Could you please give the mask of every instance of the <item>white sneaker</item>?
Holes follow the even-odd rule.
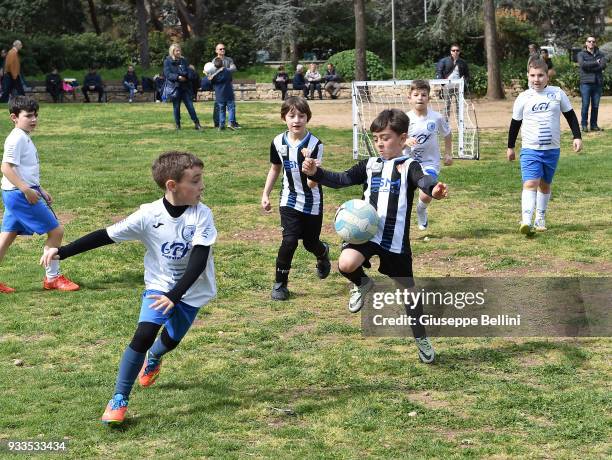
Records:
[[[538,219],[537,217],[534,223],[534,227],[535,231],[539,232],[543,232],[547,230],[545,223],[545,218],[543,217],[539,217]]]
[[[418,350],[419,359],[424,363],[429,364],[433,362],[435,358],[435,352],[430,340],[428,337],[424,337],[420,338],[415,338],[415,340]]]
[[[422,208],[422,209],[417,205],[416,209],[418,228],[422,231],[426,230],[428,225],[428,217],[427,208]]]
[[[373,288],[374,284],[371,278],[368,277],[365,282],[363,282],[361,286],[354,285],[350,292],[350,296],[349,300],[348,309],[351,313],[356,313],[360,311],[363,306],[366,294]]]

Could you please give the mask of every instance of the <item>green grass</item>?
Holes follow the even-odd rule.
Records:
[[[119,359],[135,328],[142,288],[142,246],[135,243],[113,244],[62,262],[63,271],[83,286],[79,293],[42,292],[42,270],[37,264],[44,238],[19,238],[0,267],[0,279],[19,289],[17,294],[0,298],[0,439],[69,439],[70,451],[61,458],[363,458],[603,458],[610,455],[610,340],[606,338],[572,339],[436,339],[437,365],[419,364],[414,347],[403,338],[362,338],[359,317],[346,313],[347,286],[336,270],[326,281],[314,281],[314,259],[301,248],[296,253],[290,283],[293,298],[285,304],[268,300],[280,234],[278,213],[263,215],[258,204],[267,171],[270,140],[284,128],[278,122],[278,103],[239,103],[240,132],[174,131],[169,105],[42,105],[39,130],[32,136],[40,153],[43,183],[56,199],[55,209],[66,226],[66,242],[109,224],[161,195],[150,176],[150,163],[162,150],[190,150],[205,162],[205,202],[212,208],[219,233],[215,254],[219,296],[203,310],[182,344],[166,359],[156,386],[132,392],[128,422],[120,429],[107,429],[97,422],[113,389]],[[571,154],[566,133],[548,217],[549,232],[528,240],[518,234],[520,175],[518,164],[505,162],[505,132],[483,132],[481,162],[463,161],[443,170],[442,178],[451,187],[451,198],[431,205],[429,241],[413,226],[414,270],[419,275],[485,276],[610,275],[612,131],[586,135],[584,155]],[[325,164],[333,170],[351,166],[351,131],[316,127],[313,131],[327,143]],[[339,241],[331,227],[335,206],[361,193],[358,188],[325,191],[324,239],[332,243],[333,260],[339,257]],[[196,104],[200,118],[210,124],[211,105]],[[11,127],[7,116],[0,120],[0,131],[6,135]]]

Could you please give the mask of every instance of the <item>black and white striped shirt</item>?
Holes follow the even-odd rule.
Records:
[[[410,253],[409,233],[410,217],[415,189],[419,188],[431,196],[432,191],[437,182],[430,176],[424,174],[420,164],[406,156],[385,160],[380,157],[374,157],[364,160],[342,173],[331,172],[318,168],[317,172],[311,179],[317,181],[322,185],[337,188],[360,184],[364,184],[363,199],[375,207],[380,218],[378,232],[370,241],[380,245],[384,249],[394,253]]]
[[[272,142],[270,149],[270,162],[274,164],[281,164],[283,168],[283,181],[280,199],[280,206],[286,206],[306,214],[317,215],[322,214],[322,189],[320,185],[312,189],[307,186],[307,176],[301,170],[304,157],[302,153],[302,148],[308,148],[311,152],[310,157],[323,161],[323,145],[317,137],[308,132],[302,140],[295,144],[290,143],[286,132],[276,136]]]

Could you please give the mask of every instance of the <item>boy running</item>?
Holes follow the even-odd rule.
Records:
[[[430,175],[437,181],[440,170],[440,153],[438,141],[438,134],[444,137],[445,145],[444,165],[452,165],[452,134],[445,117],[439,113],[428,108],[430,89],[429,83],[424,80],[414,80],[410,87],[410,99],[413,109],[407,113],[410,122],[406,146],[410,147],[409,156],[420,163],[424,173]],[[428,226],[428,215],[427,208],[432,198],[423,191],[419,191],[419,199],[416,207],[417,221],[419,230],[426,230]]]
[[[287,131],[276,136],[272,142],[270,149],[270,166],[261,200],[261,205],[265,212],[270,212],[272,208],[269,196],[279,175],[283,170],[283,183],[280,201],[280,212],[282,231],[282,241],[276,261],[276,276],[271,295],[273,300],[285,300],[289,299],[288,278],[294,253],[297,248],[299,239],[302,239],[304,247],[317,258],[317,274],[320,279],[325,279],[329,274],[331,267],[329,259],[329,246],[320,240],[323,212],[322,189],[320,185],[309,179],[302,172],[302,164],[305,158],[309,158],[320,163],[323,157],[323,143],[306,129],[312,114],[307,101],[301,97],[288,97],[283,103],[281,109],[281,119],[287,123]]]
[[[40,184],[40,169],[38,152],[30,137],[31,133],[37,127],[39,105],[35,100],[25,96],[16,96],[9,104],[10,117],[15,126],[5,141],[1,169],[3,175],[1,184],[4,213],[0,238],[0,262],[18,235],[47,234],[46,246],[58,248],[62,241],[64,229],[57,219],[51,207],[52,197]],[[52,261],[46,268],[46,275],[43,280],[43,288],[47,290],[72,291],[78,290],[79,286],[60,274],[59,261]],[[11,293],[16,290],[0,282],[0,293]]]
[[[522,140],[520,159],[523,186],[522,195],[522,218],[519,230],[522,234],[533,235],[532,223],[535,207],[536,213],[534,226],[536,231],[546,231],[545,215],[551,194],[551,185],[560,154],[560,114],[563,113],[573,133],[573,150],[578,153],[582,147],[581,133],[576,115],[565,92],[557,86],[548,86],[548,68],[543,60],[536,58],[528,62],[528,81],[530,89],[523,92],[515,100],[508,138],[507,159],[512,162],[515,158],[515,143],[520,128]]]
[[[338,261],[340,273],[353,283],[348,306],[350,312],[356,313],[362,308],[366,294],[370,291],[374,283],[363,271],[364,264],[369,265],[370,257],[377,255],[380,260],[379,272],[390,277],[403,287],[410,288],[414,286],[409,231],[410,214],[415,190],[419,188],[429,196],[438,199],[446,198],[448,192],[446,184],[437,182],[434,177],[423,173],[421,165],[402,153],[408,136],[409,117],[399,109],[383,110],[370,125],[374,143],[380,156],[362,160],[345,172],[339,173],[324,170],[311,158],[305,159],[301,169],[311,179],[331,188],[339,188],[355,185],[365,185],[363,199],[375,207],[380,218],[377,234],[369,241],[363,244],[345,244]],[[420,360],[425,363],[433,362],[435,353],[424,327],[419,320],[423,313],[422,304],[406,307],[407,315],[416,318],[415,325],[411,326],[418,350]]]
[[[140,209],[123,220],[107,228],[95,231],[61,248],[46,248],[40,263],[46,266],[56,259],[63,259],[111,243],[132,240],[141,241],[147,249],[144,259],[145,290],[143,294],[139,320],[134,336],[122,355],[114,392],[101,419],[106,424],[121,424],[124,420],[131,390],[137,376],[141,386],[148,387],[154,383],[160,371],[162,357],[177,346],[190,328],[200,308],[209,302],[216,294],[216,288],[212,249],[217,234],[211,210],[200,202],[203,189],[202,174],[203,162],[190,153],[173,151],[162,154],[154,162],[152,170],[154,180],[164,191],[164,197],[152,203],[143,204]],[[162,333],[157,335],[163,325]]]

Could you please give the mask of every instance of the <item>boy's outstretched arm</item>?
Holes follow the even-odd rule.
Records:
[[[442,199],[448,197],[448,188],[445,183],[437,182],[432,176],[423,173],[421,166],[418,162],[414,161],[410,165],[408,170],[409,180],[426,194],[436,199]]]
[[[573,142],[573,148],[575,152],[580,152],[582,148],[582,140],[581,133],[577,117],[573,109],[566,112],[562,112],[568,123],[572,131],[574,141]]]
[[[40,260],[40,265],[47,267],[52,260],[62,260],[75,255],[106,245],[114,243],[114,241],[110,238],[106,229],[99,229],[80,238],[67,245],[58,248],[54,248],[45,246],[43,254]]]
[[[148,307],[157,310],[163,310],[163,314],[167,314],[180,300],[187,291],[204,271],[206,268],[211,246],[196,245],[193,248],[183,276],[177,282],[173,288],[164,295],[149,295],[148,298],[157,300]]]
[[[341,188],[365,183],[367,179],[367,174],[366,167],[368,160],[363,160],[344,172],[334,172],[325,170],[317,166],[315,160],[311,158],[306,158],[302,165],[302,171],[307,175],[309,179],[328,187],[333,188]]]

